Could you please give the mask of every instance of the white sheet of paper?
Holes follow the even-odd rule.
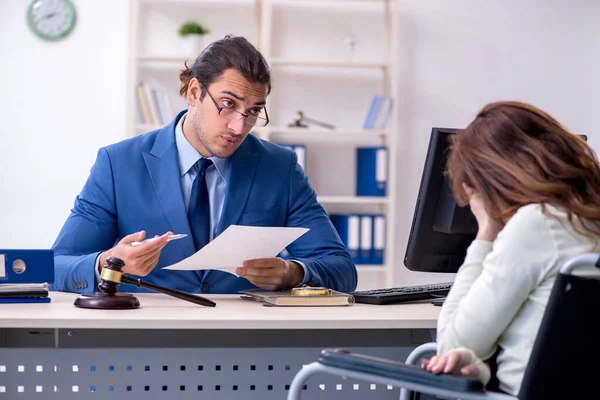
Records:
[[[309,230],[305,228],[285,227],[264,227],[231,225],[221,234],[193,255],[175,264],[164,267],[162,269],[181,270],[195,270],[208,269],[223,270],[235,274],[235,268],[240,267],[245,260],[275,257],[286,247]]]

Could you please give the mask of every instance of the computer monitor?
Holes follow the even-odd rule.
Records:
[[[456,273],[463,262],[467,248],[474,239],[477,233],[478,226],[475,218],[471,212],[469,206],[459,207],[456,202],[450,185],[444,173],[448,154],[449,137],[457,132],[457,129],[443,128],[433,128],[428,148],[405,255],[404,264],[409,270],[425,272]],[[587,135],[579,135],[583,139],[587,141]]]
[[[476,236],[477,230],[477,223],[469,207],[459,207],[456,203],[452,190],[444,174],[446,163],[449,137],[457,132],[457,129],[443,128],[433,128],[426,157],[405,256],[404,263],[407,268],[414,271],[452,273],[457,272],[465,257],[467,248]]]

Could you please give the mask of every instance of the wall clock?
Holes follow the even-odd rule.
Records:
[[[27,19],[30,29],[39,37],[43,39],[52,41],[60,39],[69,34],[75,26],[76,14],[74,6],[70,0],[33,0],[30,4],[27,11]]]

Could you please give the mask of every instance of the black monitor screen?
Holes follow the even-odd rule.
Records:
[[[441,272],[452,273],[456,272],[462,263],[466,254],[466,250],[477,234],[477,223],[469,207],[459,207],[456,203],[450,186],[444,174],[449,140],[449,136],[456,133],[457,129],[433,128],[430,140],[415,209],[404,262],[406,267],[411,270],[426,272]]]
[[[469,207],[459,207],[456,203],[451,187],[444,174],[448,152],[449,137],[457,132],[457,129],[441,128],[433,128],[431,135],[409,237],[404,262],[407,268],[414,271],[449,273],[455,273],[463,263],[467,248],[474,239],[477,233],[477,223]],[[587,140],[586,135],[579,135],[582,139]]]

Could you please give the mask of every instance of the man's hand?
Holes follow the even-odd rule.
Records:
[[[168,243],[168,236],[173,234],[169,231],[161,236],[156,236],[151,240],[141,245],[135,247],[131,245],[132,242],[145,240],[145,231],[139,232],[126,236],[113,248],[101,254],[100,259],[99,273],[106,263],[106,259],[111,256],[122,259],[125,263],[123,273],[141,276],[147,276],[158,263],[162,248]]]
[[[422,360],[422,367],[428,371],[437,374],[445,373],[450,374],[454,374],[473,377],[478,377],[480,372],[478,367],[476,365],[470,364],[471,360],[464,360],[460,351],[458,350],[453,350],[441,355],[432,357],[431,360]]]
[[[276,290],[298,286],[304,279],[304,270],[302,266],[292,261],[288,261],[280,258],[268,258],[262,259],[247,260],[243,262],[243,266],[236,269],[236,274],[247,279],[255,285],[263,289],[270,290]]]

